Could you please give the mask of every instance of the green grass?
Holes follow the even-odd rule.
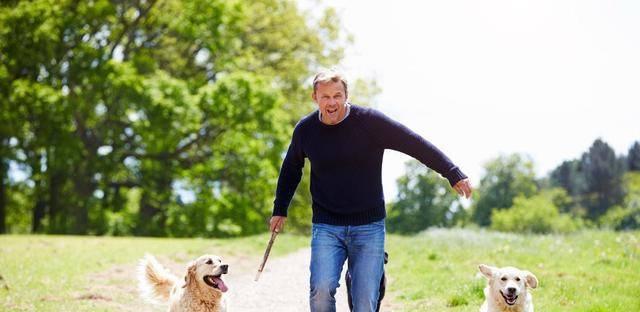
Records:
[[[0,236],[0,274],[5,280],[0,280],[0,311],[115,311],[130,310],[116,303],[134,301],[136,294],[130,290],[135,289],[133,276],[117,276],[131,273],[131,266],[146,252],[184,264],[202,254],[211,253],[239,258],[250,258],[247,262],[257,268],[268,239],[267,234],[245,238],[220,240],[206,239],[177,239],[61,236],[10,236]],[[308,238],[286,235],[279,235],[277,247],[273,251],[274,256],[282,255],[308,245]],[[110,269],[114,278],[104,277],[90,277]],[[105,282],[113,287],[109,288],[101,287]],[[119,265],[128,269],[118,269]],[[125,291],[115,291],[121,287]],[[97,279],[100,283],[91,283]]]
[[[619,232],[590,231],[569,235],[520,235],[471,230],[432,230],[415,236],[388,235],[387,248],[391,258],[386,270],[389,278],[388,301],[394,301],[394,311],[477,311],[483,299],[484,279],[477,275],[477,265],[483,263],[499,266],[514,266],[532,271],[539,279],[539,287],[532,292],[536,311],[608,311],[640,311],[640,232]],[[147,306],[136,306],[137,295],[131,274],[132,264],[146,252],[154,253],[162,260],[183,264],[204,253],[213,253],[236,259],[246,259],[243,265],[235,265],[237,269],[255,270],[268,240],[267,235],[225,240],[55,236],[11,236],[0,236],[0,274],[4,279],[0,284],[0,311],[131,311],[148,310]],[[310,244],[307,236],[280,235],[273,256],[281,256]]]
[[[621,233],[594,231],[565,235],[521,235],[469,230],[431,230],[415,236],[407,237],[390,235],[387,243],[390,259],[387,269],[390,281],[388,287],[398,303],[404,306],[404,311],[478,311],[483,299],[484,278],[477,276],[477,266],[482,263],[498,266],[514,266],[532,271],[539,279],[539,287],[533,291],[535,311],[640,311],[640,232]]]

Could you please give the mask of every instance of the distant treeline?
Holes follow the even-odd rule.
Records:
[[[475,192],[471,206],[464,208],[455,194],[448,190],[449,186],[438,176],[415,161],[408,162],[406,175],[398,179],[399,196],[396,202],[389,204],[389,230],[401,233],[414,233],[433,226],[443,227],[477,225],[503,231],[530,232],[534,233],[569,232],[586,227],[601,227],[617,230],[640,229],[640,142],[635,142],[625,155],[618,157],[613,149],[599,138],[578,159],[565,161],[553,170],[546,178],[536,180],[533,160],[518,154],[501,156],[487,163],[485,171]]]

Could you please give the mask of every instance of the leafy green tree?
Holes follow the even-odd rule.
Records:
[[[14,120],[0,138],[2,142],[12,139],[17,141],[10,153],[23,156],[18,160],[28,174],[29,202],[33,203],[32,230],[37,231],[97,234],[131,232],[142,235],[238,235],[263,231],[270,211],[274,183],[288,136],[296,119],[307,110],[309,88],[303,85],[315,68],[339,62],[346,40],[339,30],[340,23],[334,10],[326,10],[317,21],[301,12],[292,0],[238,1],[172,0],[131,2],[109,1],[4,1],[0,6],[0,86],[3,121]],[[185,185],[197,196],[194,203],[179,202],[175,191],[176,182]],[[131,193],[139,194],[137,206],[130,203]],[[118,224],[118,230],[109,229],[109,224]],[[191,218],[207,221],[200,224]]]
[[[586,190],[586,181],[584,181],[584,176],[581,171],[580,166],[581,162],[578,160],[570,160],[568,161],[563,161],[562,164],[555,168],[550,175],[550,182],[553,187],[563,187],[571,196],[577,196]]]
[[[626,195],[622,204],[611,208],[599,219],[600,225],[617,230],[635,230],[640,228],[640,172],[627,172],[623,178],[625,191]]]
[[[640,142],[636,141],[630,148],[628,152],[627,158],[627,162],[628,170],[631,171],[640,171]]]
[[[390,231],[405,234],[418,232],[433,226],[452,226],[459,216],[465,212],[457,198],[457,194],[452,190],[447,181],[416,160],[406,162],[405,169],[405,174],[397,179],[398,199],[390,205],[388,225]]]
[[[481,179],[480,184],[477,190],[478,198],[475,202],[472,208],[472,220],[478,224],[484,226],[490,225],[492,210],[509,208],[513,205],[513,199],[518,196],[530,197],[536,193],[538,188],[536,183],[533,162],[526,157],[516,154],[505,156],[501,156],[489,162],[485,166],[485,174]]]
[[[0,233],[6,233],[7,230],[6,225],[7,198],[8,178],[8,170],[9,172],[8,159],[4,156],[0,156]],[[4,149],[4,145],[9,143],[2,142],[3,146],[0,147]]]
[[[582,155],[581,161],[581,165],[586,183],[586,187],[581,199],[588,212],[588,217],[592,219],[596,219],[603,214],[611,207],[621,203],[624,196],[624,191],[622,187],[622,179],[624,172],[624,165],[622,161],[616,157],[614,150],[606,143],[600,139],[596,139],[587,152]]]
[[[517,196],[513,201],[513,206],[506,209],[492,211],[491,222],[491,228],[495,230],[502,231],[525,233],[567,233],[572,232],[582,227],[582,222],[578,219],[573,219],[570,215],[560,213],[558,208],[554,203],[553,197],[558,195],[544,192],[530,197],[526,197],[522,195]]]

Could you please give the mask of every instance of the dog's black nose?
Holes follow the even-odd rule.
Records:
[[[228,271],[228,265],[226,264],[222,265],[220,267],[223,273],[226,274]]]
[[[508,287],[510,288],[507,288],[508,293],[511,294],[515,293],[516,289],[517,288],[512,287]]]

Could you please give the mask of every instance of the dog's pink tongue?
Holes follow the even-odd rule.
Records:
[[[223,280],[217,277],[213,277],[214,281],[217,283],[218,287],[222,292],[226,292],[228,289]]]

